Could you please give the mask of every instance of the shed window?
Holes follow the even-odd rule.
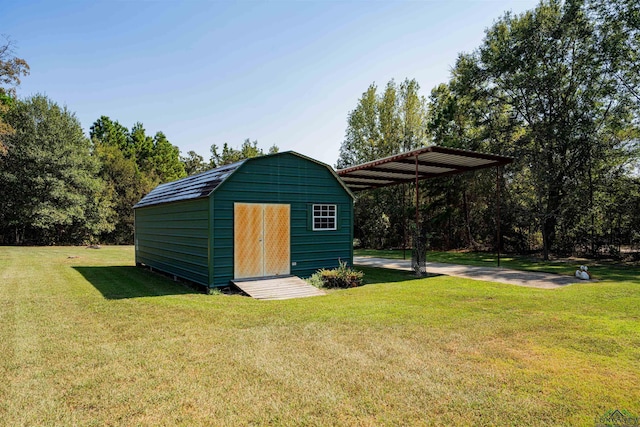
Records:
[[[336,230],[337,214],[337,210],[336,205],[332,204],[313,204],[313,231],[322,230]]]

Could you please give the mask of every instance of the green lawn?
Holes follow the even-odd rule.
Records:
[[[594,418],[614,408],[640,415],[640,278],[625,275],[625,281],[605,280],[548,291],[441,276],[416,280],[408,273],[366,268],[367,286],[330,292],[328,296],[284,301],[259,301],[240,296],[201,294],[156,274],[133,267],[133,247],[108,247],[98,250],[70,247],[0,248],[0,424],[9,425],[391,425],[594,425]]]
[[[617,264],[609,261],[575,260],[560,260],[544,261],[530,257],[514,255],[501,255],[501,267],[519,270],[525,270],[547,272],[568,275],[573,275],[578,267],[582,264],[586,264],[594,278],[599,279],[621,281],[640,279],[640,264]],[[476,252],[452,252],[430,251],[427,254],[427,261],[435,262],[481,266],[497,266],[497,257],[496,253]],[[411,249],[407,249],[405,254],[402,250],[383,250],[359,249],[354,251],[354,255],[359,256],[381,257],[392,259],[402,259],[406,254],[406,259],[411,259]]]

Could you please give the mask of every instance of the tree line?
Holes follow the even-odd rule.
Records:
[[[347,117],[347,127],[336,166],[341,168],[431,144],[513,156],[514,163],[504,168],[499,184],[502,197],[502,250],[522,253],[541,250],[544,255],[574,253],[618,256],[622,246],[640,246],[640,60],[640,5],[634,0],[612,0],[606,3],[593,0],[547,0],[521,15],[505,14],[486,30],[485,38],[474,52],[459,54],[448,81],[432,89],[428,97],[422,96],[417,80],[389,81],[385,86],[369,85]],[[266,154],[255,141],[247,140],[238,148],[213,145],[208,161],[191,150],[183,157],[163,132],[148,133],[140,122],[128,128],[106,116],[96,119],[87,138],[74,114],[41,94],[21,100],[14,90],[29,72],[28,62],[15,56],[9,39],[0,49],[0,244],[63,244],[88,242],[131,243],[133,238],[133,205],[156,185],[250,157]],[[383,248],[409,246],[420,231],[433,248],[497,249],[495,170],[472,173],[422,182],[419,205],[421,224],[413,223],[414,191],[410,185],[359,193],[355,205],[355,236],[364,247]],[[266,152],[278,151],[275,145]]]
[[[216,144],[211,147],[212,158],[207,162],[193,151],[181,158],[178,147],[171,144],[164,133],[159,131],[151,136],[139,122],[128,128],[106,116],[98,118],[90,128],[89,137],[85,135],[75,114],[42,94],[21,99],[16,96],[16,88],[20,83],[20,78],[29,74],[29,67],[26,61],[15,56],[11,39],[5,39],[0,51],[0,244],[73,244],[99,242],[118,244],[132,243],[134,230],[133,205],[158,184],[171,181],[246,158],[265,154],[256,141],[246,140],[238,150],[225,143],[220,151]],[[279,148],[272,146],[268,152],[276,152]]]
[[[508,12],[487,30],[481,46],[471,53],[459,54],[450,81],[433,88],[428,99],[417,95],[418,82],[408,79],[399,86],[392,81],[380,93],[374,84],[365,91],[348,118],[348,126],[336,166],[344,167],[418,147],[427,143],[512,156],[515,163],[505,168],[501,182],[503,249],[522,253],[541,249],[546,260],[551,253],[619,256],[621,245],[640,245],[640,179],[638,175],[640,116],[640,4],[632,0],[542,2],[534,9],[516,16]],[[421,225],[412,223],[411,188],[380,189],[358,196],[355,208],[355,236],[367,247],[400,247],[406,244],[407,229],[422,231],[435,249],[474,248],[496,249],[495,170],[423,182],[420,191]]]

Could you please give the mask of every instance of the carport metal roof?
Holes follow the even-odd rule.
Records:
[[[509,157],[464,150],[434,146],[429,146],[365,163],[347,168],[336,170],[338,174],[350,190],[354,192],[438,177],[445,176],[492,167],[497,167],[511,163],[513,159]]]
[[[499,190],[500,172],[499,167],[513,162],[513,158],[509,157],[458,149],[441,147],[433,145],[354,166],[336,171],[347,187],[354,192],[414,182],[415,188],[415,223],[419,225],[419,187],[417,183],[421,180],[452,175],[496,166],[497,230],[497,263],[500,267],[500,194]]]

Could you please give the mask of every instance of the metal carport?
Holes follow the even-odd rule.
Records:
[[[337,173],[352,192],[356,192],[413,182],[415,183],[416,201],[415,222],[419,225],[419,181],[422,180],[446,176],[493,167],[496,168],[497,226],[498,267],[500,263],[500,195],[499,191],[500,167],[514,161],[511,157],[489,154],[466,150],[442,147],[433,145],[398,154],[342,169],[337,170]]]

